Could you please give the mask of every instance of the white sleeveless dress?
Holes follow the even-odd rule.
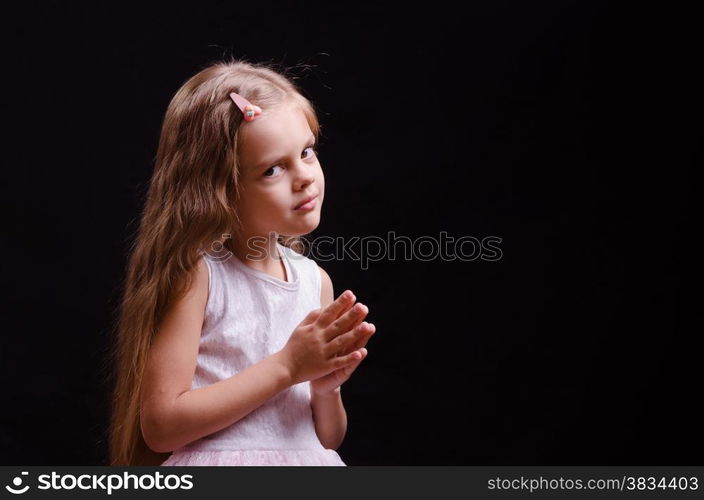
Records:
[[[287,277],[284,281],[249,267],[232,254],[221,260],[203,255],[209,271],[209,291],[196,366],[191,388],[196,389],[230,377],[282,349],[295,328],[310,311],[320,307],[321,276],[316,262],[277,242],[279,253],[283,258]],[[315,432],[311,405],[310,381],[288,387],[230,426],[177,449],[162,465],[167,466],[214,465],[304,465],[345,466],[337,452],[323,447]]]

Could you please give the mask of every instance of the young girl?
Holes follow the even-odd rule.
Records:
[[[110,426],[110,463],[119,465],[345,465],[336,452],[346,433],[347,420],[339,389],[368,353],[364,347],[376,328],[363,320],[369,311],[349,290],[334,300],[332,283],[327,273],[299,252],[301,238],[318,227],[324,194],[324,178],[315,148],[320,127],[312,105],[286,76],[264,65],[232,61],[214,63],[191,78],[178,90],[166,111],[154,170],[138,233],[130,254],[114,349],[116,378]]]

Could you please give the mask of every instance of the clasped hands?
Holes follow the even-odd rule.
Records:
[[[322,397],[334,395],[366,357],[368,352],[365,346],[376,330],[374,324],[363,321],[369,311],[365,305],[356,302],[356,296],[348,289],[327,306],[311,311],[293,332],[282,352],[290,371],[294,383],[310,380],[312,396]]]

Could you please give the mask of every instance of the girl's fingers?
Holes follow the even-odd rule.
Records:
[[[331,344],[337,352],[350,353],[361,348],[366,345],[371,335],[375,333],[375,328],[374,324],[366,322],[362,322],[354,328],[343,335],[339,335]]]
[[[368,351],[364,348],[353,352],[346,356],[340,357],[339,360],[346,359],[352,359],[352,361],[347,364],[340,367],[334,372],[337,376],[338,381],[340,385],[348,380],[351,375],[360,364],[363,359],[365,359]],[[357,354],[362,357],[353,356]]]
[[[363,361],[366,356],[368,352],[365,348],[354,350],[352,354],[357,354],[355,355],[353,363],[349,365],[349,369],[353,370]]]
[[[323,309],[319,308],[314,310],[311,310],[300,324],[302,325],[309,324],[310,324],[317,320],[317,319],[320,315]]]
[[[350,290],[346,290],[334,301],[329,304],[324,308],[323,308],[321,313],[317,320],[318,325],[325,327],[334,321],[343,313],[349,309],[354,303],[356,299],[355,295]]]
[[[360,353],[361,357],[343,369],[345,376],[346,381],[361,363],[367,355],[367,349],[363,348],[355,351]]]
[[[360,340],[353,348],[353,350],[357,350],[362,348],[365,347],[369,340],[370,340],[371,336],[375,334],[375,326],[373,323],[369,323],[370,327],[371,325],[371,330],[366,331],[365,333]]]
[[[362,348],[358,350],[355,352],[360,352],[361,356],[361,357],[352,367],[352,371],[351,369],[350,373],[356,369],[366,357],[368,353],[367,349],[366,348]]]
[[[337,336],[357,326],[364,318],[368,314],[369,310],[367,306],[361,303],[357,303],[340,317],[331,323],[331,325],[327,328],[325,336],[328,341],[332,340]]]
[[[337,357],[334,362],[335,369],[343,368],[347,366],[347,365],[356,364],[364,358],[366,353],[362,353],[357,350],[346,355]]]

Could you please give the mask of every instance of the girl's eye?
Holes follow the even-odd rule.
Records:
[[[273,169],[278,167],[281,168],[279,165],[275,165],[271,167],[264,172],[264,177],[272,177],[269,175],[265,175]]]
[[[306,157],[309,158],[317,153],[317,151],[315,147],[314,146],[310,146],[305,149],[307,150],[311,150],[311,153]],[[267,175],[267,173],[272,171],[273,169],[278,167],[281,168],[281,166],[279,165],[274,165],[265,171],[263,176],[266,177],[272,177],[272,175]]]
[[[311,154],[311,155],[316,154],[317,154],[317,149],[313,146],[311,146],[305,149],[310,149],[312,153]]]

